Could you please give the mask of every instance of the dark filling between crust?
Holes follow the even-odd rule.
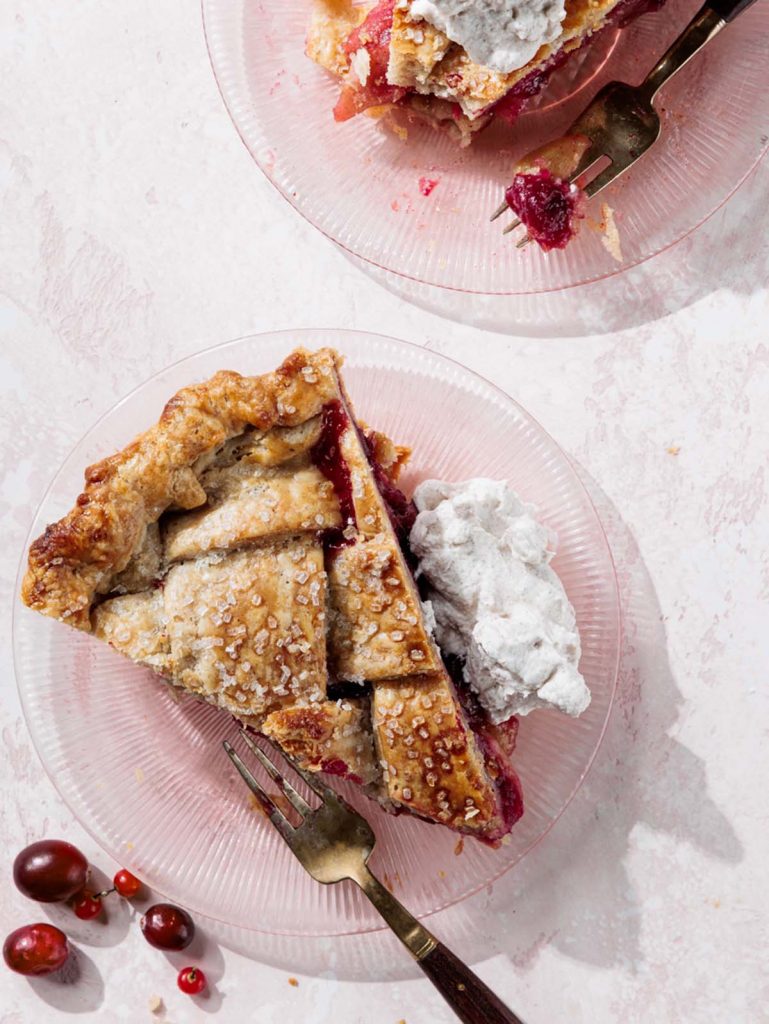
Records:
[[[490,722],[479,702],[477,696],[465,679],[462,660],[453,654],[444,657],[444,663],[453,683],[467,723],[482,751],[487,770],[496,786],[499,795],[504,828],[499,836],[491,836],[485,841],[495,844],[501,836],[507,834],[522,815],[524,810],[523,793],[519,778],[512,767],[510,759],[515,747],[519,721],[516,715],[496,726]]]
[[[337,398],[324,405],[322,413],[321,435],[311,452],[312,461],[333,484],[345,524],[356,524],[350,469],[341,454],[341,437],[350,424],[356,429],[380,494],[384,502],[398,542],[412,576],[417,563],[410,546],[409,536],[417,514],[416,506],[393,482],[375,456],[371,441],[348,416],[341,402]],[[499,726],[491,725],[474,693],[465,680],[460,659],[450,656],[443,661],[455,688],[466,722],[481,750],[488,775],[498,791],[503,827],[498,834],[477,837],[482,841],[495,846],[507,834],[523,813],[523,798],[520,782],[510,763],[519,721],[514,717]],[[371,687],[353,683],[338,682],[329,687],[329,699],[360,696],[370,692]],[[352,542],[339,529],[323,531],[323,543],[329,553]],[[323,765],[323,771],[357,781],[342,760],[336,759]]]
[[[342,520],[342,527],[324,530],[321,536],[326,550],[332,550],[349,545],[353,540],[345,536],[346,527],[357,525],[350,470],[347,463],[341,456],[341,439],[350,422],[341,401],[335,399],[323,405],[320,437],[310,451],[311,460],[332,484],[339,504]]]
[[[409,536],[417,515],[417,510],[414,504],[392,481],[375,456],[370,438],[359,431],[360,439],[368,461],[372,469],[376,485],[385,504],[394,531],[409,567],[414,567],[414,557],[410,549]]]
[[[320,768],[324,773],[346,779],[358,785],[363,785],[363,779],[355,773],[350,771],[346,762],[339,758],[333,758],[321,761]]]
[[[320,436],[310,453],[312,461],[332,484],[339,504],[343,522],[343,527],[324,531],[322,536],[325,547],[330,550],[348,545],[353,541],[344,535],[344,528],[350,525],[357,526],[357,522],[349,467],[341,454],[341,440],[344,432],[351,424],[341,400],[335,399],[323,405]],[[383,467],[375,457],[372,443],[356,424],[352,424],[357,433],[373,474],[377,488],[384,502],[396,536],[409,565],[413,565],[413,557],[408,546],[408,538],[417,513],[415,506],[391,480]]]

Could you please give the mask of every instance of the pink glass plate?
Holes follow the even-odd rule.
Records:
[[[601,740],[613,698],[619,650],[619,616],[616,580],[610,551],[597,514],[566,456],[534,420],[508,396],[457,363],[405,343],[357,332],[306,330],[246,337],[183,360],[144,383],[101,419],[75,448],[54,479],[31,528],[31,538],[72,505],[87,465],[119,448],[155,420],[173,391],[225,367],[252,374],[273,369],[294,346],[335,345],[346,357],[346,380],[361,417],[415,450],[404,485],[408,489],[427,474],[456,479],[480,474],[509,479],[561,538],[555,565],[575,606],[583,642],[582,668],[594,695],[590,708],[578,721],[558,714],[534,713],[522,722],[516,762],[525,792],[526,811],[507,844],[495,852],[468,838],[459,857],[456,834],[414,819],[388,816],[347,784],[339,787],[371,820],[378,837],[374,863],[412,910],[421,916],[442,909],[485,886],[519,860],[557,820],[585,776]],[[99,642],[17,605],[14,624],[15,663],[24,710],[33,741],[51,778],[76,817],[111,855],[169,898],[234,927],[297,935],[343,934],[380,928],[379,919],[351,885],[321,887],[306,875],[269,824],[258,814],[221,748],[220,740],[237,732],[229,716],[193,699],[179,698],[149,672],[127,661]]]
[[[682,238],[718,208],[750,172],[766,149],[769,130],[769,91],[766,87],[766,40],[769,36],[769,3],[756,3],[664,88],[659,101],[664,123],[663,137],[638,165],[600,197],[614,210],[623,257],[619,263],[602,244],[602,234],[587,227],[565,251],[544,254],[533,244],[520,252],[489,216],[499,204],[515,158],[549,138],[560,136],[598,88],[612,78],[638,83],[700,4],[700,0],[670,0],[659,13],[644,16],[621,33],[600,34],[587,52],[562,67],[536,105],[512,128],[494,125],[468,149],[459,149],[451,140],[427,128],[411,128],[405,141],[365,115],[338,125],[330,115],[339,87],[303,54],[310,0],[201,0],[211,62],[223,97],[243,141],[268,178],[303,216],[343,248],[374,265],[423,283],[478,293],[537,293],[601,279],[642,261]],[[427,197],[420,192],[419,181],[425,177],[438,182]],[[591,219],[599,222],[601,202],[591,204]]]

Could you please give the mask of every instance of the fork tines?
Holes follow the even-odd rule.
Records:
[[[507,200],[504,200],[490,218],[492,222],[504,214],[510,208]],[[522,221],[517,217],[503,229],[502,234],[507,234],[513,231],[521,225]],[[526,233],[516,244],[516,248],[522,248],[532,240],[530,236]]]
[[[284,836],[293,831],[293,827],[286,816],[276,805],[229,742],[224,740],[223,745],[226,752],[247,785],[269,818]],[[312,808],[244,728],[240,733],[243,740],[258,760],[283,795],[302,818],[312,812]],[[295,761],[269,741],[265,740],[276,754],[281,754],[308,786],[314,792],[323,800],[328,799],[328,794],[335,796],[331,790],[298,765]]]

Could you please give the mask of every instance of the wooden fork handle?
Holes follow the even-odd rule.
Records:
[[[409,950],[416,961],[464,1024],[523,1024],[522,1020],[506,1007],[502,1002],[477,976],[473,971],[440,942],[412,916],[366,866],[355,873],[354,879],[396,935]]]
[[[507,1007],[502,1002],[474,972],[440,942],[434,949],[419,961],[419,965],[464,1024],[523,1024],[522,1020]]]
[[[732,21],[755,2],[755,0],[708,0],[708,6],[712,8],[724,21],[728,23]]]

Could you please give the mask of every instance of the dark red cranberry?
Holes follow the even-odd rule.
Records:
[[[74,846],[66,841],[46,839],[33,843],[18,854],[13,864],[13,875],[16,886],[26,897],[41,902],[56,902],[68,900],[85,886],[88,870],[88,863],[84,855]]]
[[[51,973],[62,967],[69,955],[69,944],[66,936],[59,928],[47,923],[36,923],[19,928],[7,936],[3,946],[3,955],[5,962],[10,969],[22,975],[43,975]]]
[[[183,909],[167,903],[159,903],[149,908],[142,918],[140,923],[143,934],[149,943],[157,948],[167,950],[180,950],[186,948],[193,940],[195,929],[194,922],[188,913]]]

